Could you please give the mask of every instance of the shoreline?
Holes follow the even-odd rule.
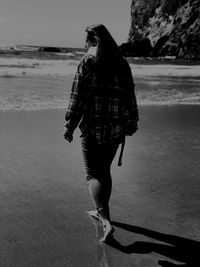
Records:
[[[200,103],[176,103],[168,103],[170,104],[164,103],[146,103],[142,104],[139,104],[138,107],[140,110],[143,109],[145,110],[150,109],[161,109],[170,110],[171,108],[171,111],[190,109],[200,110]],[[51,108],[47,107],[47,108],[24,109],[17,109],[19,108],[13,109],[4,109],[0,110],[0,113],[6,114],[16,114],[25,113],[29,114],[34,113],[50,113],[54,112],[61,113],[65,113],[67,109],[63,108],[59,108],[55,107],[56,108]]]

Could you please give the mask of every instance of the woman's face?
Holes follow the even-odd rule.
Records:
[[[97,43],[96,38],[93,40],[92,41],[89,37],[88,39],[88,33],[86,33],[85,44],[85,48],[88,48],[92,46],[95,47],[93,46],[97,46]]]

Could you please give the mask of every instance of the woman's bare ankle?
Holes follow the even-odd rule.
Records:
[[[109,221],[110,223],[110,217],[109,208],[108,208],[100,207],[102,208],[97,208],[97,210],[100,216],[103,221]]]
[[[102,221],[103,232],[104,234],[102,238],[101,237],[101,241],[106,242],[108,239],[109,238],[113,235],[114,229],[112,225],[111,226],[110,218],[109,209],[107,208],[102,207],[97,209],[100,217],[101,223]]]

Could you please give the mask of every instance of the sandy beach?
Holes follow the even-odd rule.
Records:
[[[198,251],[200,247],[199,208],[200,194],[199,179],[200,167],[199,163],[200,153],[200,141],[199,106],[168,105],[164,106],[141,106],[139,130],[134,137],[127,138],[122,168],[117,166],[117,156],[112,167],[113,181],[113,191],[111,201],[111,211],[113,224],[115,228],[114,240],[109,244],[100,244],[97,239],[101,236],[100,224],[87,216],[86,211],[93,208],[88,194],[84,176],[84,169],[80,147],[79,130],[76,131],[73,142],[69,144],[62,138],[65,110],[39,111],[0,111],[0,118],[1,129],[0,134],[0,192],[0,230],[1,234],[0,245],[0,257],[1,267],[54,267],[105,266],[113,267],[117,266],[146,267],[160,266],[158,261],[162,260],[176,264],[162,266],[179,266],[179,264],[195,262],[199,265]]]

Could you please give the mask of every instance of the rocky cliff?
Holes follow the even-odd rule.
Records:
[[[127,43],[120,46],[125,54],[129,54],[137,56],[174,56],[179,58],[200,59],[200,0],[132,0],[131,9],[131,26]]]

